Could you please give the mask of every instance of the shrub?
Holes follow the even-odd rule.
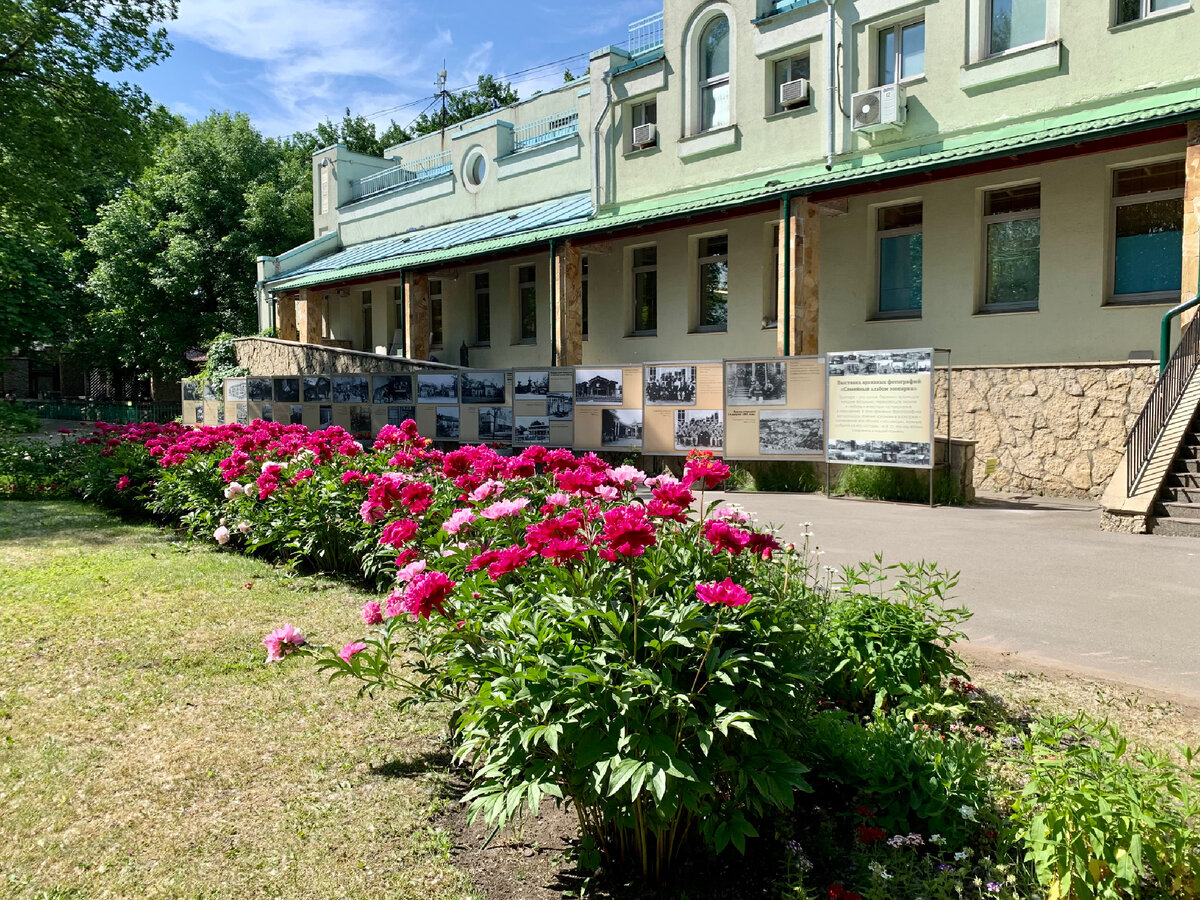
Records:
[[[930,495],[929,482],[930,472],[889,466],[869,466],[847,465],[842,470],[834,486],[835,493],[889,501],[928,503]],[[945,467],[932,470],[934,481],[934,502],[944,505],[961,505],[964,501],[960,493],[957,482]]]
[[[11,403],[0,403],[0,434],[24,434],[38,431],[40,424],[40,419],[35,412],[24,407]]]

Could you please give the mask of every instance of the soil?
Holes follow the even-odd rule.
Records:
[[[587,873],[573,863],[578,822],[573,811],[545,802],[536,818],[528,817],[488,839],[491,829],[480,822],[467,826],[465,806],[453,802],[440,824],[456,835],[453,851],[454,863],[467,873],[480,900],[560,900],[571,897],[605,900],[753,900],[778,897],[777,878],[783,866],[777,841],[765,840],[750,841],[746,858],[730,852],[717,859],[697,858],[682,861],[669,883],[655,888],[603,871]],[[1015,717],[1081,711],[1119,726],[1134,745],[1176,752],[1183,746],[1200,746],[1200,698],[1114,682],[1099,673],[1082,672],[1057,663],[969,645],[956,648],[965,659],[973,683],[1001,700]],[[467,788],[460,783],[457,797]]]

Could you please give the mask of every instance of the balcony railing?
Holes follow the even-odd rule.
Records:
[[[554,115],[548,116],[515,128],[513,132],[513,152],[545,144],[578,133],[579,109],[572,109]]]
[[[811,5],[814,3],[821,2],[821,0],[773,0],[771,7],[770,14],[777,14]]]
[[[399,162],[391,168],[361,178],[353,185],[352,200],[357,200],[398,187],[430,180],[449,173],[452,168],[452,160],[450,151],[444,151],[407,163]]]
[[[664,47],[664,14],[660,12],[631,23],[628,27],[628,36],[627,51],[631,57],[636,57]]]

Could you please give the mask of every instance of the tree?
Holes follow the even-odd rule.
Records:
[[[87,282],[93,305],[88,317],[88,349],[102,362],[131,368],[160,380],[185,373],[185,350],[205,344],[221,332],[248,333],[256,330],[256,308],[252,276],[256,257],[278,253],[305,241],[311,234],[311,206],[302,209],[305,198],[288,166],[288,149],[279,142],[262,138],[244,114],[214,113],[204,120],[169,134],[155,162],[128,188],[102,210],[98,223],[89,230],[86,245],[97,261]]]
[[[520,98],[510,83],[499,82],[493,75],[479,75],[476,86],[450,95],[447,100],[444,121],[440,108],[432,113],[424,112],[415,120],[412,127],[417,136],[439,131],[442,127],[455,124],[496,109],[515,104]]]

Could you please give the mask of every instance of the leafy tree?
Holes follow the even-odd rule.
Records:
[[[450,95],[447,100],[444,122],[440,108],[433,112],[423,112],[414,122],[412,127],[416,136],[437,132],[442,128],[517,102],[519,97],[510,83],[500,82],[493,75],[485,74],[478,77],[476,86]]]

